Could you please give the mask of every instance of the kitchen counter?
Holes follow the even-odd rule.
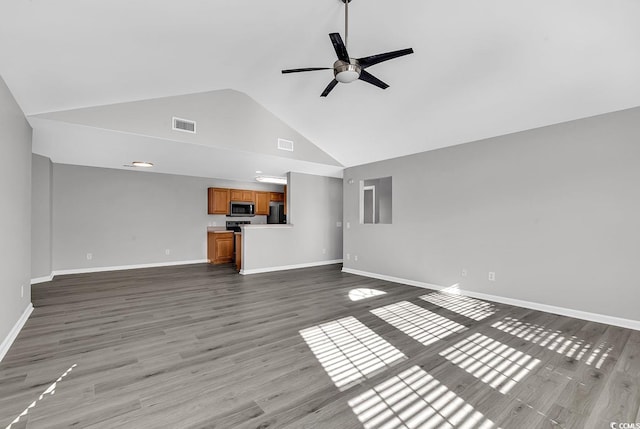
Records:
[[[291,228],[295,225],[291,224],[252,224],[250,225],[244,225],[243,228],[246,229],[270,229],[287,228]]]
[[[220,226],[215,226],[211,227],[207,227],[207,232],[213,233],[226,232],[227,232],[226,227]]]

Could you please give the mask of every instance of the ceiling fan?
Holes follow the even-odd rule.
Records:
[[[399,57],[414,53],[413,49],[409,48],[360,58],[351,58],[347,52],[348,32],[348,5],[351,0],[342,0],[345,5],[345,43],[338,32],[329,34],[331,40],[338,59],[334,64],[332,68],[303,68],[282,70],[282,74],[322,70],[333,70],[334,74],[334,78],[325,89],[322,93],[320,97],[326,97],[338,83],[349,83],[357,80],[361,80],[383,89],[389,88],[388,85],[365,70],[367,68],[373,65]]]

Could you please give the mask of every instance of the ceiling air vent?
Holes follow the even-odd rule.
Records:
[[[196,122],[190,120],[173,117],[172,122],[173,122],[172,127],[173,130],[187,132],[196,134]]]
[[[293,141],[291,141],[283,139],[278,138],[277,148],[281,150],[289,151],[293,152],[294,150],[294,145]]]

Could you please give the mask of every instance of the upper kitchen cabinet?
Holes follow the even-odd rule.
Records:
[[[208,214],[220,214],[224,215],[229,214],[230,193],[230,189],[214,188],[208,188]]]
[[[255,215],[269,215],[269,211],[270,193],[268,192],[255,191]]]
[[[255,203],[255,192],[251,190],[230,189],[230,201],[239,202],[248,202]]]
[[[270,197],[269,198],[271,202],[284,202],[284,193],[276,192],[271,192],[269,193]]]

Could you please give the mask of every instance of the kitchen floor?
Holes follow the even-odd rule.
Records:
[[[499,304],[342,273],[338,265],[239,277],[231,265],[217,266],[197,265],[66,276],[33,287],[34,312],[0,366],[0,427],[15,428],[343,428],[442,428],[446,427],[559,428],[609,428],[611,423],[640,422],[640,332]]]

